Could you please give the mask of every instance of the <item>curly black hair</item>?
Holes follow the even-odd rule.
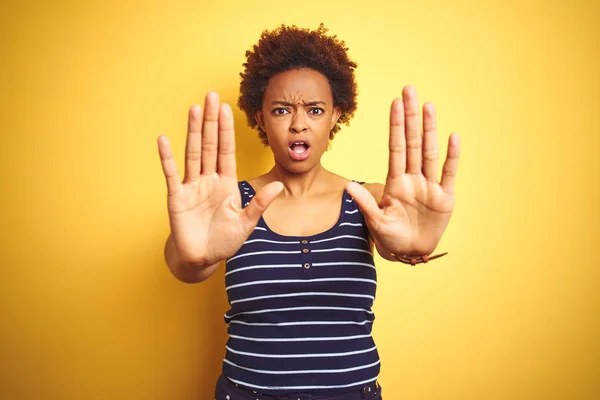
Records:
[[[255,119],[255,115],[262,107],[262,99],[270,78],[281,72],[302,68],[311,68],[321,73],[328,79],[333,96],[334,107],[339,107],[341,115],[336,124],[332,129],[329,136],[330,141],[340,129],[339,123],[348,125],[357,107],[357,86],[354,73],[357,64],[349,59],[345,42],[338,40],[336,36],[326,36],[328,29],[321,23],[318,29],[314,30],[283,25],[271,31],[267,30],[263,31],[258,43],[245,53],[247,62],[243,64],[245,71],[241,73],[240,96],[238,100],[238,105],[245,114],[250,128],[258,128],[260,140],[268,146],[266,134],[258,125]]]

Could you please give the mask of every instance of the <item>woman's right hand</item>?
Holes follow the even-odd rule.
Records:
[[[258,191],[248,206],[242,209],[236,171],[234,128],[232,109],[228,104],[220,104],[218,94],[210,92],[206,95],[204,111],[199,105],[191,106],[189,113],[185,157],[185,176],[181,179],[166,136],[159,136],[158,141],[159,152],[168,190],[168,209],[172,239],[181,261],[189,266],[206,267],[226,259],[235,254],[252,232],[263,212],[284,187],[281,182],[271,182]]]

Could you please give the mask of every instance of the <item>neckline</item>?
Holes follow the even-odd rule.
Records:
[[[327,235],[339,226],[343,219],[345,202],[347,195],[349,198],[349,194],[344,188],[340,204],[340,209],[338,217],[334,225],[324,231],[311,235],[306,236],[286,235],[280,234],[274,231],[269,227],[264,218],[262,214],[257,225],[258,226],[262,226],[271,234],[281,238],[292,239],[314,239],[323,236]],[[250,190],[252,195],[256,195],[256,192],[252,185],[247,181],[242,181],[241,183],[246,185]]]

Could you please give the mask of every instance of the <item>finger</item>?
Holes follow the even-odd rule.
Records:
[[[188,118],[188,130],[186,142],[185,174],[184,179],[185,182],[197,180],[200,174],[202,127],[202,109],[199,105],[195,105],[190,108]]]
[[[395,99],[392,103],[390,115],[389,156],[388,179],[392,179],[404,174],[406,167],[406,146],[405,133],[404,114],[403,103],[401,99]]]
[[[353,198],[356,203],[373,229],[375,229],[380,219],[381,211],[375,199],[368,190],[358,183],[350,181],[346,185],[346,189]]]
[[[458,162],[460,150],[460,139],[458,134],[454,133],[450,135],[449,140],[447,155],[444,165],[442,175],[441,185],[444,191],[449,194],[454,194],[454,187],[455,179],[457,174]]]
[[[407,153],[407,167],[406,172],[410,174],[420,174],[422,169],[421,155],[422,149],[422,142],[419,115],[419,105],[414,87],[410,86],[406,86],[403,90],[404,113],[405,119],[405,129]]]
[[[219,97],[217,93],[209,92],[206,96],[203,119],[201,151],[201,174],[211,174],[216,172],[217,165],[218,135],[219,103]]]
[[[176,163],[173,157],[169,142],[167,136],[161,135],[158,139],[158,148],[164,175],[166,180],[169,196],[177,194],[181,189],[181,183]]]
[[[249,205],[244,208],[242,221],[247,232],[250,232],[255,227],[264,211],[281,192],[284,187],[282,183],[277,181],[268,184],[258,191],[256,195],[252,199]]]
[[[423,137],[423,173],[428,181],[437,182],[437,174],[439,151],[438,149],[437,136],[436,111],[433,103],[426,102],[423,107],[423,128],[424,132]]]
[[[233,113],[231,107],[227,104],[222,104],[220,109],[219,120],[218,154],[218,173],[226,176],[233,177],[237,177],[236,170],[235,146]]]

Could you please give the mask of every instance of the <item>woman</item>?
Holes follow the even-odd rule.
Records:
[[[321,164],[321,158],[341,123],[348,123],[356,108],[355,62],[349,61],[344,43],[328,35],[323,25],[313,31],[292,26],[264,32],[258,44],[247,54],[238,105],[246,113],[250,126],[258,128],[260,138],[274,153],[274,166],[268,173],[244,182],[237,181],[232,110],[228,104],[220,104],[216,93],[207,93],[204,108],[195,105],[190,108],[186,149],[185,176],[181,181],[166,136],[157,139],[168,190],[168,207],[171,230],[165,249],[166,262],[176,278],[189,283],[207,280],[221,261],[226,260],[226,288],[231,308],[225,315],[229,335],[222,373],[216,387],[216,399],[294,398],[345,399],[382,398],[378,383],[379,359],[371,334],[376,281],[373,254],[374,246],[382,257],[390,261],[427,262],[446,228],[454,205],[453,189],[459,155],[459,137],[451,134],[441,182],[436,180],[438,157],[435,110],[430,102],[423,106],[423,136],[420,127],[418,103],[414,89],[408,85],[392,104],[390,116],[389,169],[386,184],[359,184],[328,171]]]

